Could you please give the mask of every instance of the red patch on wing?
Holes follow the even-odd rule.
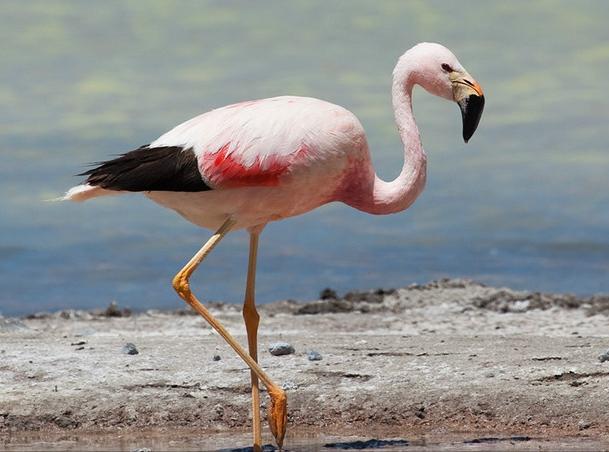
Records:
[[[214,186],[224,188],[229,188],[249,186],[275,186],[279,185],[281,177],[287,173],[291,162],[296,158],[302,157],[307,153],[307,149],[304,145],[293,155],[279,159],[273,156],[269,156],[264,159],[264,164],[257,156],[252,165],[245,165],[233,156],[234,152],[229,153],[230,142],[223,146],[215,153],[209,155],[202,161],[202,171],[205,176]]]

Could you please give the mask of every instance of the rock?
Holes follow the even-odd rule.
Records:
[[[328,299],[320,300],[304,304],[294,313],[298,315],[313,314],[343,313],[354,311],[353,304],[345,300]]]
[[[345,300],[356,303],[366,302],[369,303],[378,304],[382,303],[387,295],[392,295],[397,291],[394,289],[384,289],[380,288],[375,290],[362,291],[358,291],[348,292],[344,297]]]
[[[116,301],[112,301],[103,313],[104,317],[130,317],[132,313],[130,309],[126,308],[119,308]]]
[[[225,411],[223,406],[219,404],[217,404],[213,407],[214,419],[217,420],[222,419]]]
[[[318,361],[322,360],[322,356],[319,352],[315,351],[310,351],[309,353],[308,351],[307,357],[309,361]]]
[[[24,318],[29,319],[47,319],[52,317],[52,313],[44,311],[40,311],[32,314],[29,314]]]
[[[67,320],[83,320],[87,321],[93,318],[91,312],[81,310],[69,309],[68,310],[60,311],[53,314],[53,317],[62,319]]]
[[[212,361],[219,361],[221,360],[221,356],[217,354],[215,354],[212,359],[214,360]]]
[[[298,389],[299,385],[294,382],[289,380],[283,383],[281,387],[282,387],[283,390],[294,390]]]
[[[334,300],[338,299],[338,297],[337,292],[330,288],[324,288],[320,293],[320,299],[323,300],[334,299]]]
[[[606,361],[609,361],[609,350],[605,351],[605,352],[598,356],[599,361],[602,363]]]
[[[383,302],[388,295],[392,295],[396,293],[396,289],[380,289],[365,291],[355,291],[347,293],[344,297],[340,298],[337,296],[336,292],[331,289],[325,289],[320,294],[320,300],[315,301],[304,304],[294,313],[298,315],[311,314],[344,313],[356,311],[365,313],[384,309]]]
[[[426,415],[424,406],[419,406],[415,411],[415,416],[420,419],[425,419]]]
[[[135,355],[139,354],[139,352],[136,347],[135,344],[128,342],[130,343],[126,343],[122,348],[122,353],[130,355]]]
[[[149,452],[153,451],[151,449],[146,447],[141,447],[143,448],[137,448],[132,451],[133,452]]]
[[[295,349],[291,344],[284,342],[271,343],[268,350],[268,352],[275,356],[287,355],[295,353]]]
[[[587,429],[591,426],[591,422],[581,419],[578,423],[578,428],[579,430],[583,430]]]
[[[63,428],[67,428],[74,427],[78,426],[78,423],[69,417],[65,415],[59,415],[54,418],[54,420],[55,424],[60,427]]]

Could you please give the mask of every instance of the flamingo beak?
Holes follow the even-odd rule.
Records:
[[[463,127],[463,138],[466,144],[476,131],[483,112],[485,101],[484,95],[481,87],[468,73],[460,73],[454,72],[451,76],[451,80],[453,84],[453,97],[461,110]]]

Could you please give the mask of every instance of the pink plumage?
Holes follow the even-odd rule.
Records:
[[[372,165],[364,129],[354,114],[340,106],[313,98],[287,96],[243,102],[207,112],[179,125],[148,145],[107,162],[87,172],[87,182],[69,190],[64,199],[80,201],[95,197],[128,192],[141,192],[157,203],[174,210],[192,223],[218,231],[174,279],[174,286],[180,295],[220,333],[252,370],[254,445],[258,451],[261,443],[258,399],[258,377],[267,388],[271,399],[269,419],[272,431],[281,447],[285,430],[287,398],[256,363],[258,314],[255,309],[253,290],[258,236],[268,222],[304,213],[329,202],[340,201],[371,214],[387,214],[404,210],[413,203],[424,187],[426,176],[426,158],[412,110],[412,89],[418,84],[434,95],[457,102],[461,110],[463,123],[463,138],[467,141],[476,130],[484,104],[483,91],[449,50],[438,44],[422,43],[407,51],[399,60],[393,72],[392,98],[397,128],[404,146],[404,164],[400,174],[393,182],[385,182],[377,176]],[[246,227],[250,233],[250,256],[244,314],[248,335],[249,355],[193,296],[188,285],[190,274],[227,232]]]

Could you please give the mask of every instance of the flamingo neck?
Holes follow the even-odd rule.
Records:
[[[358,209],[373,214],[386,214],[395,213],[407,209],[416,199],[423,189],[426,181],[426,155],[422,147],[418,128],[415,121],[412,109],[412,92],[415,82],[415,72],[399,64],[394,72],[392,91],[392,96],[395,119],[400,137],[404,147],[404,162],[400,175],[390,183],[379,178],[370,164],[370,176],[367,183],[363,184],[362,189],[356,198],[348,203]]]

